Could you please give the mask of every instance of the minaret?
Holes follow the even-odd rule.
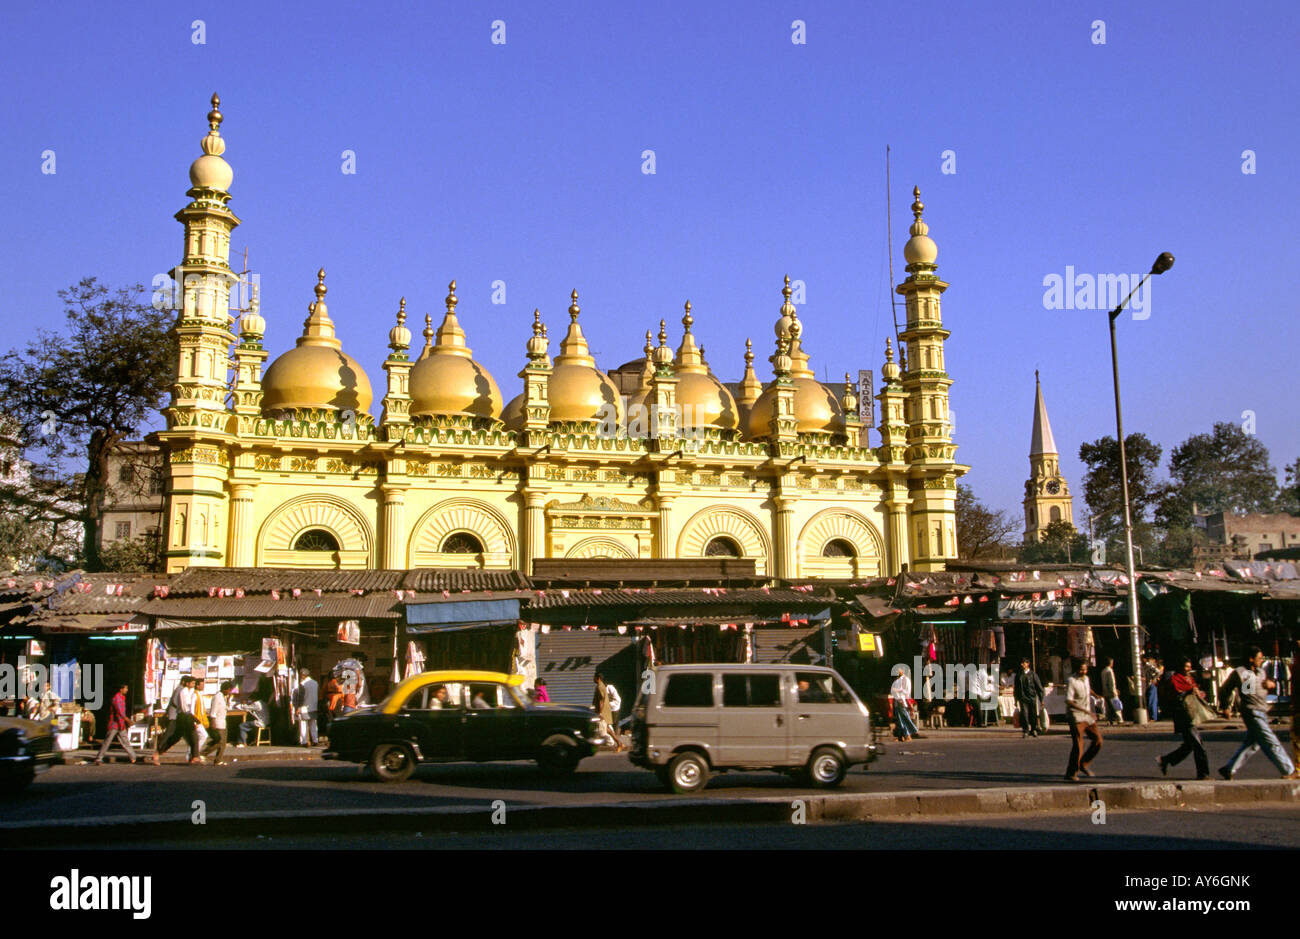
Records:
[[[908,426],[905,419],[906,396],[901,383],[902,367],[894,361],[894,351],[891,338],[887,337],[885,354],[886,360],[881,369],[881,388],[877,396],[879,404],[881,445],[876,451],[877,459],[889,471],[883,492],[889,527],[887,543],[892,551],[886,562],[889,575],[897,575],[902,569],[902,565],[911,563],[908,513],[911,502],[905,457]]]
[[[672,452],[678,448],[678,429],[676,401],[676,388],[679,380],[676,374],[673,351],[667,342],[666,320],[660,320],[659,344],[652,352],[655,370],[648,402],[651,407],[651,421],[652,449],[658,452]]]
[[[1025,513],[1025,542],[1030,543],[1040,541],[1049,525],[1056,521],[1065,521],[1073,525],[1072,501],[1066,480],[1060,473],[1058,452],[1054,440],[1041,388],[1037,369],[1035,375],[1036,387],[1031,437],[1030,462],[1031,474],[1025,485],[1024,509]]]
[[[389,340],[390,353],[383,365],[388,377],[386,394],[383,400],[383,409],[381,421],[384,426],[385,440],[404,440],[406,428],[410,423],[410,409],[409,376],[412,365],[409,356],[409,349],[412,336],[410,329],[406,325],[406,298],[401,297],[395,325],[390,331]]]
[[[524,446],[542,446],[550,416],[550,406],[548,394],[550,376],[552,365],[549,355],[549,340],[545,326],[541,321],[539,309],[535,309],[531,335],[526,344],[528,363],[518,376],[525,380],[525,398],[523,406],[524,422]]]
[[[918,187],[914,187],[913,222],[909,229],[911,237],[903,249],[909,275],[895,290],[906,299],[906,328],[899,337],[906,346],[906,360],[911,367],[903,373],[902,383],[906,396],[906,420],[908,424],[906,461],[909,465],[909,489],[912,497],[910,530],[914,571],[944,570],[946,561],[957,556],[955,508],[956,478],[967,470],[955,462],[948,405],[948,390],[952,383],[945,369],[943,344],[950,334],[941,323],[940,296],[949,286],[936,276],[937,245],[928,235],[928,225],[922,219],[923,208]]]
[[[166,563],[168,572],[194,565],[226,565],[226,539],[228,455],[226,451],[232,415],[226,404],[231,355],[233,317],[229,313],[229,291],[237,277],[229,267],[230,236],[240,220],[228,209],[233,171],[223,157],[227,145],[218,130],[223,120],[218,95],[213,94],[208,119],[209,131],[201,142],[202,155],[190,166],[190,203],[174,216],[184,227],[184,259],[170,273],[182,289],[182,306],[173,329],[177,340],[178,358],[169,406],[164,411],[168,427],[158,435],[166,451],[171,481],[167,510]],[[234,407],[241,416],[251,417],[254,371],[260,371],[259,342],[264,323],[256,313],[244,322]]]

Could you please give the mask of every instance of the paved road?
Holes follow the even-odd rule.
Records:
[[[208,814],[235,811],[282,811],[301,808],[380,808],[446,806],[485,807],[498,798],[510,805],[637,801],[668,798],[652,774],[629,765],[625,756],[604,753],[584,761],[574,777],[559,781],[542,779],[532,763],[425,766],[410,781],[392,786],[363,779],[359,767],[322,761],[238,762],[225,767],[168,765],[156,768],[144,765],[62,766],[43,776],[19,799],[6,801],[0,808],[5,821],[190,813],[193,800],[204,800]],[[1017,736],[941,737],[890,745],[882,758],[868,770],[855,767],[844,784],[843,792],[871,792],[1059,784],[1069,749],[1068,737],[1057,734],[1024,741]],[[1160,778],[1153,757],[1177,745],[1172,735],[1134,729],[1109,737],[1094,768],[1100,783]],[[733,773],[717,776],[703,795],[707,798],[796,795],[807,792],[782,775],[770,773]],[[1207,735],[1212,768],[1222,764],[1235,749],[1236,732],[1218,730]],[[1277,771],[1260,754],[1243,770],[1242,779],[1277,779]],[[1171,772],[1171,778],[1190,779],[1194,771],[1189,761]]]
[[[204,839],[204,849],[246,849],[250,847],[298,850],[353,849],[563,849],[891,849],[960,850],[998,849],[1207,851],[1300,848],[1300,806],[1233,806],[1209,812],[1188,809],[1139,812],[1110,811],[1104,824],[1094,824],[1091,813],[1069,813],[808,825],[785,824],[639,827],[634,829],[535,831],[511,830],[508,821],[497,831],[482,833],[357,833]],[[193,840],[132,842],[132,849],[193,849]],[[104,848],[112,845],[88,843],[67,848]]]

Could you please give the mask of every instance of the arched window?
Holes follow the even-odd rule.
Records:
[[[1057,522],[1061,520],[1061,509],[1057,506],[1051,506],[1049,512],[1050,522]]]
[[[857,556],[857,552],[850,543],[842,539],[833,539],[824,546],[822,553],[822,557],[852,558]]]
[[[705,546],[705,557],[742,558],[742,552],[738,544],[731,538],[721,536],[714,538]]]
[[[475,536],[465,532],[454,532],[445,539],[441,547],[441,553],[466,554],[480,554],[484,552],[483,543]]]
[[[310,529],[300,534],[293,545],[293,550],[298,551],[327,552],[336,552],[340,550],[340,546],[334,535],[324,529]]]

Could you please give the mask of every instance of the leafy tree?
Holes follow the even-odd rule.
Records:
[[[1280,488],[1277,503],[1277,510],[1300,516],[1300,458],[1297,458],[1293,463],[1285,467],[1285,485]]]
[[[992,510],[976,498],[972,489],[965,484],[958,484],[956,498],[956,522],[958,541],[958,553],[961,558],[980,558],[1001,557],[1008,553],[1012,543],[1010,536],[1018,529],[1019,525],[1005,510]]]
[[[1079,458],[1088,468],[1084,481],[1084,498],[1091,511],[1094,536],[1108,543],[1108,557],[1115,544],[1122,544],[1124,539],[1123,502],[1118,444],[1115,437],[1106,436],[1080,445]],[[1144,554],[1150,551],[1155,541],[1155,532],[1148,518],[1162,491],[1156,480],[1163,448],[1140,433],[1126,435],[1125,444],[1130,500],[1134,530],[1134,543],[1143,547]]]
[[[1090,553],[1086,538],[1078,532],[1069,521],[1059,520],[1050,523],[1043,531],[1042,539],[1037,542],[1026,542],[1020,550],[1019,561],[1027,563],[1069,563],[1086,564],[1090,563]]]
[[[1235,423],[1217,422],[1211,433],[1193,435],[1173,450],[1170,459],[1170,484],[1162,491],[1156,519],[1167,530],[1191,527],[1193,518],[1193,506],[1204,512],[1269,512],[1275,508],[1278,494],[1276,471],[1270,463],[1269,451],[1257,437],[1247,434]]]
[[[158,572],[162,570],[162,541],[160,536],[146,534],[130,539],[122,538],[108,544],[101,549],[100,560],[102,570],[118,572]]]
[[[117,443],[140,434],[151,414],[162,406],[172,380],[176,359],[175,339],[168,334],[175,313],[151,307],[143,285],[111,289],[91,277],[58,294],[65,306],[66,328],[62,331],[41,329],[24,350],[12,350],[0,358],[0,409],[16,422],[16,432],[34,463],[33,481],[40,483],[21,491],[14,487],[0,487],[0,500],[22,511],[81,525],[83,563],[89,570],[100,570],[101,508],[106,487],[108,455]]]

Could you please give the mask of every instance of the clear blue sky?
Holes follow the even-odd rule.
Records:
[[[1144,271],[1163,249],[1178,262],[1156,285],[1149,319],[1120,321],[1126,422],[1167,447],[1250,409],[1278,467],[1300,455],[1293,259],[1300,252],[1295,5],[1288,3],[835,3],[767,0],[741,3],[74,4],[7,6],[0,18],[3,142],[0,152],[0,320],[5,348],[58,321],[57,290],[91,274],[111,283],[145,282],[179,262],[188,165],[198,154],[211,92],[220,91],[234,185],[235,247],[261,275],[268,348],[277,355],[298,336],[318,267],[327,268],[331,311],[346,349],[363,363],[380,398],[387,331],[403,294],[417,331],[456,277],[468,341],[510,398],[517,392],[532,309],[537,305],[558,335],[572,286],[580,289],[585,331],[605,368],[639,356],[645,328],[668,317],[675,346],[686,298],[715,372],[738,379],[745,336],[753,336],[765,380],[783,274],[806,281],[805,342],[820,377],[879,367],[890,320],[884,174],[885,144],[893,145],[893,228],[898,279],[912,184],[920,184],[939,254],[960,459],[974,467],[967,480],[989,503],[1019,511],[1029,443],[1034,368],[1041,369],[1054,432],[1083,517],[1078,443],[1114,431],[1105,313],[1043,309],[1045,275]],[[505,280],[508,303],[491,305],[491,281]],[[506,21],[506,45],[491,44],[492,20]],[[341,173],[342,150],[356,151],[356,175]],[[657,174],[642,174],[642,150],[656,151]],[[57,173],[41,174],[42,151],[55,150]],[[806,21],[806,45],[791,43],[793,20]],[[1256,151],[1257,174],[1241,173],[1244,149]],[[945,149],[956,151],[956,174],[940,172]],[[194,19],[205,20],[206,45],[191,42]],[[1095,19],[1106,21],[1106,45],[1091,42]]]

